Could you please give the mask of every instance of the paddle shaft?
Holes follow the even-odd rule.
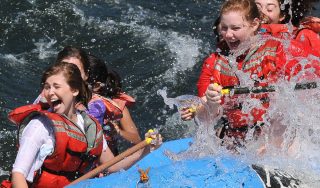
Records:
[[[234,94],[242,94],[257,93],[274,92],[276,91],[274,86],[268,86],[264,87],[254,87],[250,88],[246,87],[238,88],[229,88],[227,87],[222,89],[227,89]],[[310,82],[306,83],[298,83],[296,84],[294,89],[296,90],[300,90],[311,89],[317,88],[317,83],[315,82]]]
[[[70,183],[70,185],[75,184],[83,180],[88,179],[94,177],[106,169],[120,161],[148,145],[149,145],[147,141],[145,140],[128,149],[122,153],[116,156],[112,159],[101,165],[90,171],[79,178]]]

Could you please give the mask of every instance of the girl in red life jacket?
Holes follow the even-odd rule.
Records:
[[[81,76],[84,81],[88,81],[91,76],[90,83],[94,84],[93,78],[100,80],[101,83],[106,83],[105,89],[101,94],[108,98],[109,102],[104,101],[109,104],[104,104],[102,100],[96,100],[99,95],[93,95],[93,100],[90,101],[89,106],[88,113],[99,120],[102,125],[110,124],[106,126],[105,134],[110,148],[116,156],[118,153],[116,140],[120,136],[131,143],[136,144],[141,141],[137,128],[132,119],[129,111],[127,107],[133,104],[135,100],[121,91],[121,85],[120,78],[116,72],[112,71],[108,71],[104,62],[96,63],[102,60],[98,60],[93,55],[88,55],[85,51],[80,48],[69,46],[67,46],[57,54],[56,62],[61,62],[61,61],[77,65],[81,73]],[[42,92],[34,103],[40,102],[42,105],[47,104]],[[99,65],[97,68],[93,67],[92,63]],[[81,104],[76,107],[85,109]],[[109,117],[105,117],[106,113]],[[114,114],[116,115],[109,115]]]
[[[120,136],[125,140],[131,143],[136,144],[141,141],[137,128],[131,117],[130,113],[127,106],[131,105],[136,101],[131,97],[123,93],[121,87],[121,82],[120,77],[117,72],[108,69],[104,62],[93,55],[89,55],[90,68],[88,82],[91,87],[93,92],[93,96],[92,100],[88,103],[88,109],[90,114],[99,119],[103,126],[105,137],[111,150],[116,156],[118,153],[118,140]]]
[[[276,37],[285,38],[293,38],[302,43],[313,48],[315,52],[320,52],[320,38],[319,34],[320,30],[320,22],[319,18],[313,17],[305,17],[308,12],[312,9],[312,4],[319,0],[296,0],[291,2],[293,3],[286,2],[283,0],[255,0],[256,3],[262,14],[265,19],[261,29],[262,33],[266,33]],[[287,24],[292,23],[292,28]]]
[[[69,63],[62,62],[56,64],[44,72],[42,79],[42,87],[44,95],[53,112],[42,110],[40,105],[29,105],[17,108],[9,114],[9,119],[19,126],[19,148],[12,172],[12,185],[19,188],[28,187],[28,182],[33,187],[63,187],[67,185],[76,178],[90,169],[95,162],[104,163],[114,157],[107,145],[102,133],[102,129],[100,124],[95,119],[76,109],[76,104],[80,102],[84,104],[92,97],[85,83],[80,76],[81,74],[77,66]],[[137,152],[120,162],[109,168],[107,172],[114,172],[129,167],[138,160],[148,153],[152,148],[146,148]],[[157,148],[161,143],[161,135],[156,146]]]
[[[204,62],[200,76],[197,84],[198,88],[198,95],[204,99],[212,109],[212,114],[218,114],[218,108],[221,104],[223,97],[220,95],[221,87],[235,86],[246,84],[241,82],[238,77],[239,73],[248,75],[252,79],[245,82],[252,82],[252,86],[266,86],[270,84],[275,83],[280,79],[289,78],[297,74],[302,68],[298,63],[298,58],[293,58],[287,59],[287,54],[293,57],[306,58],[310,53],[310,49],[305,48],[302,44],[291,40],[288,48],[284,47],[279,41],[271,39],[265,38],[257,33],[260,23],[259,19],[260,15],[259,10],[253,0],[229,0],[223,4],[220,16],[220,31],[222,39],[225,41],[229,49],[219,53],[213,53]],[[224,109],[224,117],[228,123],[228,129],[225,134],[229,136],[238,136],[243,138],[249,126],[254,126],[261,122],[269,104],[266,100],[269,96],[266,94],[254,94],[246,96],[261,101],[261,106],[253,108],[248,112],[242,112],[240,104],[238,104],[237,96],[229,97],[229,103],[222,106]],[[233,62],[230,60],[231,54],[234,58]],[[221,86],[212,86],[216,83]]]

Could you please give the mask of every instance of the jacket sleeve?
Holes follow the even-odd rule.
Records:
[[[309,69],[308,71],[314,72],[315,74],[319,73],[319,62],[320,64],[319,57],[320,57],[318,52],[314,51],[313,49],[306,45],[302,43],[295,40],[292,40],[289,47],[289,55],[286,55],[287,59],[286,68],[286,72],[290,79],[291,78],[299,74],[299,79],[300,79],[305,75],[300,75],[301,70],[305,70]],[[309,68],[313,67],[315,70]]]
[[[201,72],[197,83],[198,95],[200,97],[204,96],[205,93],[210,83],[213,83],[213,72],[214,62],[216,58],[215,59],[215,54],[211,54],[207,59],[205,59],[204,63],[203,63]]]
[[[307,46],[311,47],[315,52],[320,52],[320,35],[317,33],[309,29],[302,29],[296,36],[296,40],[302,43]]]
[[[34,172],[38,170],[42,165],[47,155],[49,155],[53,152],[55,140],[53,127],[50,120],[43,116],[39,116],[39,117],[30,121],[24,130],[20,139],[20,144],[17,156],[14,165],[13,163],[13,168],[12,172],[19,172],[23,174],[29,182],[33,182]]]

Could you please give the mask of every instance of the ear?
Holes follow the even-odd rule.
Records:
[[[75,97],[79,95],[79,90],[77,89],[72,89],[72,93],[74,97]]]
[[[86,81],[87,81],[88,77],[89,76],[85,73],[83,80]]]
[[[91,89],[95,92],[97,92],[102,88],[101,84],[103,83],[99,82],[97,82],[93,85],[93,89]]]

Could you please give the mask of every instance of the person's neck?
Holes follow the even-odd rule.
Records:
[[[76,122],[78,121],[76,110],[77,109],[75,109],[71,111],[67,116],[71,121]]]

